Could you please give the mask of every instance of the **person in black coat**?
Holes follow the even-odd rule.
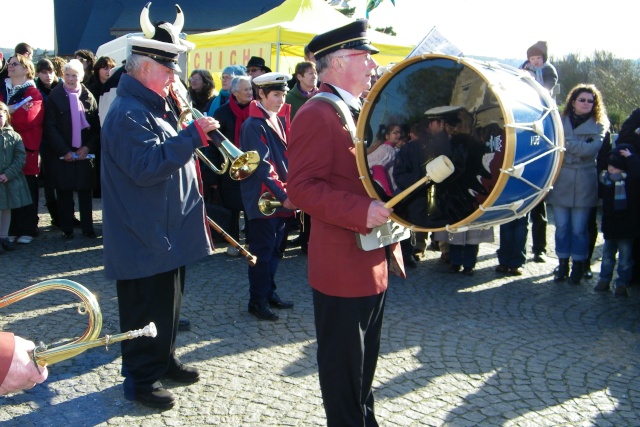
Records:
[[[93,161],[89,155],[94,153],[97,146],[100,129],[97,104],[91,92],[81,83],[83,76],[82,62],[76,60],[72,60],[64,66],[64,84],[58,86],[51,91],[45,109],[44,131],[47,148],[45,159],[53,185],[56,190],[60,225],[66,239],[73,239],[73,192],[77,191],[81,226],[83,235],[92,238],[96,237],[92,219],[92,191],[94,183],[94,170]]]
[[[616,261],[616,254],[618,254],[618,277],[616,281],[615,294],[621,296],[627,296],[627,288],[631,281],[633,266],[633,241],[640,236],[640,222],[638,218],[640,206],[640,160],[633,152],[633,147],[629,144],[620,144],[606,155],[607,168],[599,175],[602,197],[602,233],[605,240],[599,281],[593,290],[601,292],[608,291],[613,277],[613,272]]]
[[[231,142],[238,147],[240,143],[240,128],[249,115],[249,106],[253,98],[252,84],[250,76],[237,76],[232,81],[230,88],[231,95],[229,101],[225,103],[216,110],[213,116],[220,123],[220,130],[227,138]],[[244,210],[240,189],[240,182],[231,178],[228,172],[215,179],[223,207],[231,210],[231,221],[229,233],[235,240],[239,240],[239,234],[240,230],[239,221],[240,212]],[[209,147],[208,151],[212,156],[214,163],[220,164],[222,157],[218,149]],[[234,246],[228,246],[227,254],[231,256],[239,256],[239,251]]]

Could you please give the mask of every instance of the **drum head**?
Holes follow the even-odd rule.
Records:
[[[561,123],[555,103],[540,85],[517,69],[444,55],[433,54],[408,59],[396,65],[378,80],[369,93],[358,121],[356,145],[358,167],[369,196],[395,205],[392,220],[418,231],[454,230],[473,225],[483,228],[508,221],[525,214],[545,196],[558,172],[562,149]],[[440,183],[429,182],[421,185],[398,201],[398,194],[425,177],[427,163],[442,154],[448,156],[455,167],[453,174]],[[399,128],[405,136],[399,143],[392,134]],[[486,213],[496,206],[500,213]]]

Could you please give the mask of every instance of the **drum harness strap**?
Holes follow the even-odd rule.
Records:
[[[359,248],[365,250],[370,250],[389,245],[405,239],[411,237],[413,245],[415,242],[415,236],[413,232],[409,233],[410,230],[397,224],[391,222],[375,228],[367,235],[356,234],[356,238]],[[349,131],[352,141],[356,141],[356,126],[350,111],[346,103],[338,96],[332,93],[325,92],[321,92],[312,97],[308,102],[313,101],[323,101],[333,106],[340,118],[343,124]],[[364,179],[364,177],[359,178]]]

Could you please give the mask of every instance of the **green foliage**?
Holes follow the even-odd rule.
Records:
[[[397,34],[394,30],[392,26],[388,27],[381,28],[383,27],[377,28],[375,28],[375,32],[376,31],[393,36],[397,36]]]
[[[355,7],[351,8],[349,7],[345,7],[347,8],[338,8],[337,10],[346,16],[350,18],[352,18],[355,13],[356,8]]]
[[[557,100],[559,104],[563,103],[567,95],[576,84],[583,83],[592,83],[599,89],[603,96],[613,130],[616,131],[624,120],[630,115],[633,110],[640,107],[640,62],[615,58],[612,53],[604,51],[595,51],[593,56],[583,58],[578,54],[570,54],[560,59],[551,58],[550,62],[555,66],[559,76],[560,92]]]

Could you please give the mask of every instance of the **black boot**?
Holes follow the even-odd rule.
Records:
[[[559,258],[559,264],[555,271],[554,272],[554,281],[559,282],[567,280],[567,279],[569,272],[569,259],[564,258],[566,259],[561,258],[560,260]]]
[[[570,275],[570,279],[573,284],[579,284],[583,276],[584,272],[584,265],[585,261],[577,261],[573,260],[572,265],[571,273]]]

